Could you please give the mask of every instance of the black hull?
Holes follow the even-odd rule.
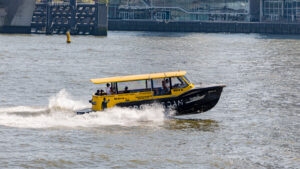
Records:
[[[117,104],[117,106],[122,107],[139,107],[142,105],[155,103],[159,103],[163,105],[167,109],[172,109],[176,111],[177,116],[181,115],[196,114],[204,112],[209,110],[215,106],[218,102],[219,101],[224,85],[219,85],[221,86],[203,87],[198,87],[191,90],[181,95],[180,96],[167,98],[150,100],[141,101],[129,102]]]
[[[213,108],[218,102],[220,98],[223,88],[222,86],[216,86],[218,87],[200,88],[196,88],[190,91],[189,91],[178,97],[179,102],[179,106],[178,106],[176,115],[180,115],[195,114],[205,112]]]

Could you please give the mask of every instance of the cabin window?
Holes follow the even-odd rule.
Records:
[[[108,88],[111,94],[117,94],[117,84],[115,83],[103,83],[105,84],[101,84],[97,85],[97,88],[95,93],[93,94],[97,96],[107,95],[106,90],[107,92],[107,84],[109,84],[109,88]]]
[[[154,94],[155,96],[164,95],[171,94],[170,87],[170,78],[162,78],[160,79],[155,79],[151,80],[153,81],[153,88]]]
[[[184,88],[188,86],[188,84],[184,81],[182,77],[172,77],[171,79],[172,89],[177,88]]]
[[[151,81],[149,80],[141,80],[137,81],[133,81],[123,82],[118,82],[118,92],[119,94],[126,93],[134,93],[138,92],[151,91]]]

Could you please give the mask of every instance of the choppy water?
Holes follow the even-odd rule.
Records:
[[[72,44],[65,44],[65,36],[23,35],[0,35],[0,168],[298,168],[300,164],[300,42],[300,36],[272,36],[252,34],[220,34],[174,33],[116,32],[109,32],[109,37],[77,36],[72,38]],[[80,116],[74,115],[73,111],[89,106],[88,101],[96,88],[88,79],[120,75],[186,70],[195,83],[223,83],[227,85],[217,106],[212,110],[202,114],[184,117],[184,119],[167,119],[160,105],[154,105],[141,110],[115,108],[105,112],[88,114]]]

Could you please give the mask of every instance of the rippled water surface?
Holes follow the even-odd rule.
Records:
[[[109,32],[109,37],[79,36],[72,37],[72,44],[65,44],[66,36],[22,35],[0,35],[0,168],[295,168],[300,167],[300,36],[273,36],[253,34],[220,34],[174,33],[120,32]],[[90,106],[88,101],[96,88],[88,79],[133,74],[173,71],[186,69],[194,83],[221,83],[227,85],[217,106],[211,110],[202,114],[171,119],[165,117],[163,109],[158,105],[148,106],[141,110],[125,108],[115,108],[102,112],[76,116],[73,111]]]

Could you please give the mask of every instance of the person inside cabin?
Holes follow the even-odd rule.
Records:
[[[164,81],[166,82],[166,86],[168,89],[169,91],[170,89],[170,83],[168,78]]]
[[[112,94],[110,84],[108,83],[105,85],[107,86],[106,89],[106,93],[107,95],[111,95]]]
[[[100,90],[96,90],[98,91],[94,94],[97,96],[101,95]]]
[[[129,87],[125,86],[124,93],[129,93],[128,88]]]
[[[164,79],[162,82],[162,89],[161,94],[167,94],[169,91],[168,86],[167,88],[166,82]]]

